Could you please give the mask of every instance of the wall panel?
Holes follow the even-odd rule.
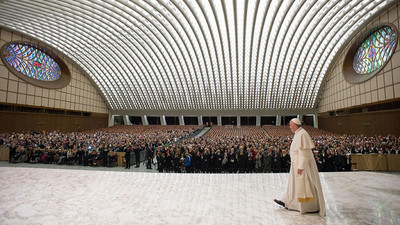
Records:
[[[336,116],[319,116],[318,118],[319,128],[323,130],[329,131],[338,134],[355,134],[357,135],[364,134],[368,136],[379,135],[386,135],[390,134],[400,136],[400,110],[389,110],[385,111],[381,111],[362,113],[353,114]]]
[[[44,130],[48,132],[51,131],[58,130],[62,132],[71,132],[82,131],[100,128],[108,126],[108,114],[97,114],[89,116],[62,115],[44,114],[29,113],[19,112],[0,112],[0,132],[40,132]]]

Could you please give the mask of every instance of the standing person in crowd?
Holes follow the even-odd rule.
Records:
[[[191,156],[188,152],[184,155],[186,155],[185,160],[185,169],[186,173],[191,173],[192,171],[192,167],[191,169],[192,165],[192,158]]]
[[[78,165],[82,165],[83,163],[82,164],[83,160],[84,153],[81,146],[80,148],[79,146],[78,150],[77,155],[76,154],[78,161]]]
[[[103,145],[101,145],[100,150],[101,163],[103,167],[106,167],[108,164],[107,160],[108,158],[108,151],[109,153],[107,146]]]
[[[132,146],[127,146],[125,149],[125,157],[126,165],[125,169],[130,169],[131,161],[130,163],[131,155]]]
[[[255,172],[258,172],[256,173],[262,172],[262,156],[260,151],[257,151],[256,155],[255,168]]]
[[[215,173],[215,149],[213,148],[211,148],[210,158],[209,167],[210,173]]]
[[[290,157],[288,153],[287,155],[287,150],[282,150],[282,163],[281,168],[282,166],[282,172],[286,172],[285,173],[289,172],[290,164]]]
[[[208,173],[210,172],[209,165],[211,160],[211,156],[209,152],[209,149],[207,148],[205,148],[204,153],[201,158],[202,162],[202,169],[204,173]]]
[[[326,214],[324,198],[316,164],[312,150],[315,146],[309,134],[301,127],[301,123],[299,119],[295,118],[290,121],[290,128],[293,133],[295,133],[290,147],[291,167],[289,175],[289,179],[287,189],[282,201],[275,199],[274,201],[278,204],[288,209],[296,210],[303,214],[309,212],[319,212],[320,216],[325,216]]]
[[[215,156],[216,160],[215,161],[215,168],[217,173],[221,173],[222,169],[222,157],[223,157],[220,151],[221,150],[217,150]]]
[[[135,159],[136,163],[135,161],[136,166],[135,166],[136,168],[140,167],[140,153],[141,149],[139,145],[136,145],[134,151],[135,155]]]
[[[315,155],[315,159],[317,164],[318,171],[321,172],[323,171],[323,165],[322,158],[322,154],[317,151],[313,154]]]
[[[181,173],[180,162],[180,155],[178,151],[176,151],[174,156],[173,163],[174,171],[177,173]]]
[[[345,155],[342,154],[341,150],[337,150],[339,151],[335,151],[334,159],[335,163],[335,171],[342,171],[344,170],[345,162]]]
[[[254,168],[253,155],[253,153],[252,153],[250,148],[248,148],[247,151],[247,155],[246,168],[246,172],[248,173],[252,173]]]
[[[147,146],[146,149],[146,157],[147,161],[146,168],[148,169],[152,169],[151,164],[152,164],[152,160],[154,155],[153,154],[153,149]]]
[[[157,161],[157,168],[160,173],[161,173],[165,170],[164,169],[165,153],[161,153],[161,151],[157,151],[156,157]]]
[[[89,164],[89,153],[90,155],[89,149],[85,149],[87,150],[84,150],[84,156],[83,154],[84,162],[84,166],[88,166]],[[60,156],[60,160],[59,163],[61,163],[61,157],[62,157],[64,156]]]
[[[32,157],[33,153],[33,147],[31,143],[30,143],[27,148],[26,153],[27,155],[26,160],[25,162],[29,163]]]
[[[351,153],[350,153],[346,151],[345,160],[345,171],[351,171]]]
[[[333,172],[334,170],[334,159],[333,155],[332,155],[330,150],[328,149],[326,152],[325,156],[324,157],[324,162],[325,162],[323,166],[325,172]]]
[[[13,141],[10,146],[9,149],[9,163],[11,163],[16,153],[16,149],[17,149],[15,142]]]
[[[245,151],[244,152],[244,148],[245,147],[241,146],[239,147],[239,151],[237,155],[238,161],[238,165],[239,173],[243,173],[246,172],[246,167],[247,155]]]
[[[165,160],[164,171],[168,173],[171,172],[172,167],[173,163],[173,159],[170,151],[169,148],[166,148],[165,156]]]
[[[226,173],[227,171],[228,173],[228,155],[227,151],[224,151],[224,153],[222,161],[222,172]]]
[[[228,161],[229,173],[236,173],[237,169],[236,168],[237,160],[234,148],[232,148],[231,147],[230,152],[228,155]]]
[[[273,171],[274,173],[278,173],[282,171],[282,159],[281,155],[280,150],[276,148],[274,152],[275,153],[273,157]]]
[[[192,157],[192,169],[194,173],[198,173],[200,170],[201,161],[201,157],[200,152],[196,149]]]
[[[272,152],[270,150],[266,149],[265,148],[264,155],[264,168],[263,172],[266,173],[271,173],[272,171]]]
[[[180,171],[182,172],[186,172],[185,169],[185,154],[182,153],[181,155],[180,162]]]

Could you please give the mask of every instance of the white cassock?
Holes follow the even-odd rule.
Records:
[[[315,146],[310,136],[303,128],[299,127],[295,132],[293,140],[290,147],[290,151],[291,165],[288,184],[286,192],[282,200],[288,209],[296,210],[301,213],[314,212],[319,211],[320,216],[325,216],[326,212],[323,194],[317,167],[312,150]],[[298,175],[297,170],[302,169],[303,171],[301,175]]]

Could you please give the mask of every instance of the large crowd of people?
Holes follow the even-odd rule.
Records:
[[[203,137],[189,139],[177,145],[173,145],[162,149],[157,153],[158,168],[160,172],[201,172],[205,173],[224,172],[231,173],[242,172],[287,172],[290,167],[290,156],[288,151],[293,135],[288,135],[289,127],[272,127],[273,133],[269,129],[254,127],[215,127]],[[329,172],[334,171],[347,171],[351,170],[351,154],[364,154],[368,153],[387,154],[400,154],[400,138],[392,135],[382,136],[367,137],[363,135],[335,135],[310,127],[305,126],[305,129],[310,132],[316,147],[313,150],[319,171]]]
[[[148,169],[154,163],[159,172],[214,173],[221,173],[288,172],[290,165],[289,150],[293,135],[288,135],[287,131],[288,127],[259,127],[253,126],[233,127],[213,126],[207,134],[201,137],[188,137],[200,128],[200,126],[117,126],[87,132],[71,133],[52,132],[32,133],[6,133],[0,134],[0,146],[7,146],[10,150],[10,162],[51,163],[74,165],[101,166],[116,166],[115,152],[127,152],[136,154],[141,151],[146,151],[146,160]],[[313,150],[319,171],[351,171],[351,154],[364,154],[368,153],[385,154],[400,154],[400,138],[392,135],[367,137],[363,135],[335,135],[310,127],[305,126],[311,135],[316,146]],[[127,164],[133,164],[127,158]]]
[[[154,146],[161,146],[165,144],[172,143],[187,136],[201,128],[200,126],[117,126],[94,130],[83,132],[63,133],[56,131],[45,133],[47,132],[6,133],[0,134],[0,146],[6,145],[10,148],[9,162],[50,163],[91,166],[116,166],[116,159],[115,152],[120,152],[133,151],[136,149],[144,150],[147,148],[154,148]]]

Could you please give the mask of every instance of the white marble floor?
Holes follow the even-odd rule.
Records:
[[[285,191],[288,174],[167,174],[136,172],[108,171],[95,171],[63,169],[9,167],[3,165],[0,169],[0,224],[147,224],[297,224],[400,224],[400,173],[355,172],[339,173],[320,173],[327,209],[327,217],[320,217],[317,213],[300,215],[297,211],[288,211],[274,203],[272,199],[281,197]]]

